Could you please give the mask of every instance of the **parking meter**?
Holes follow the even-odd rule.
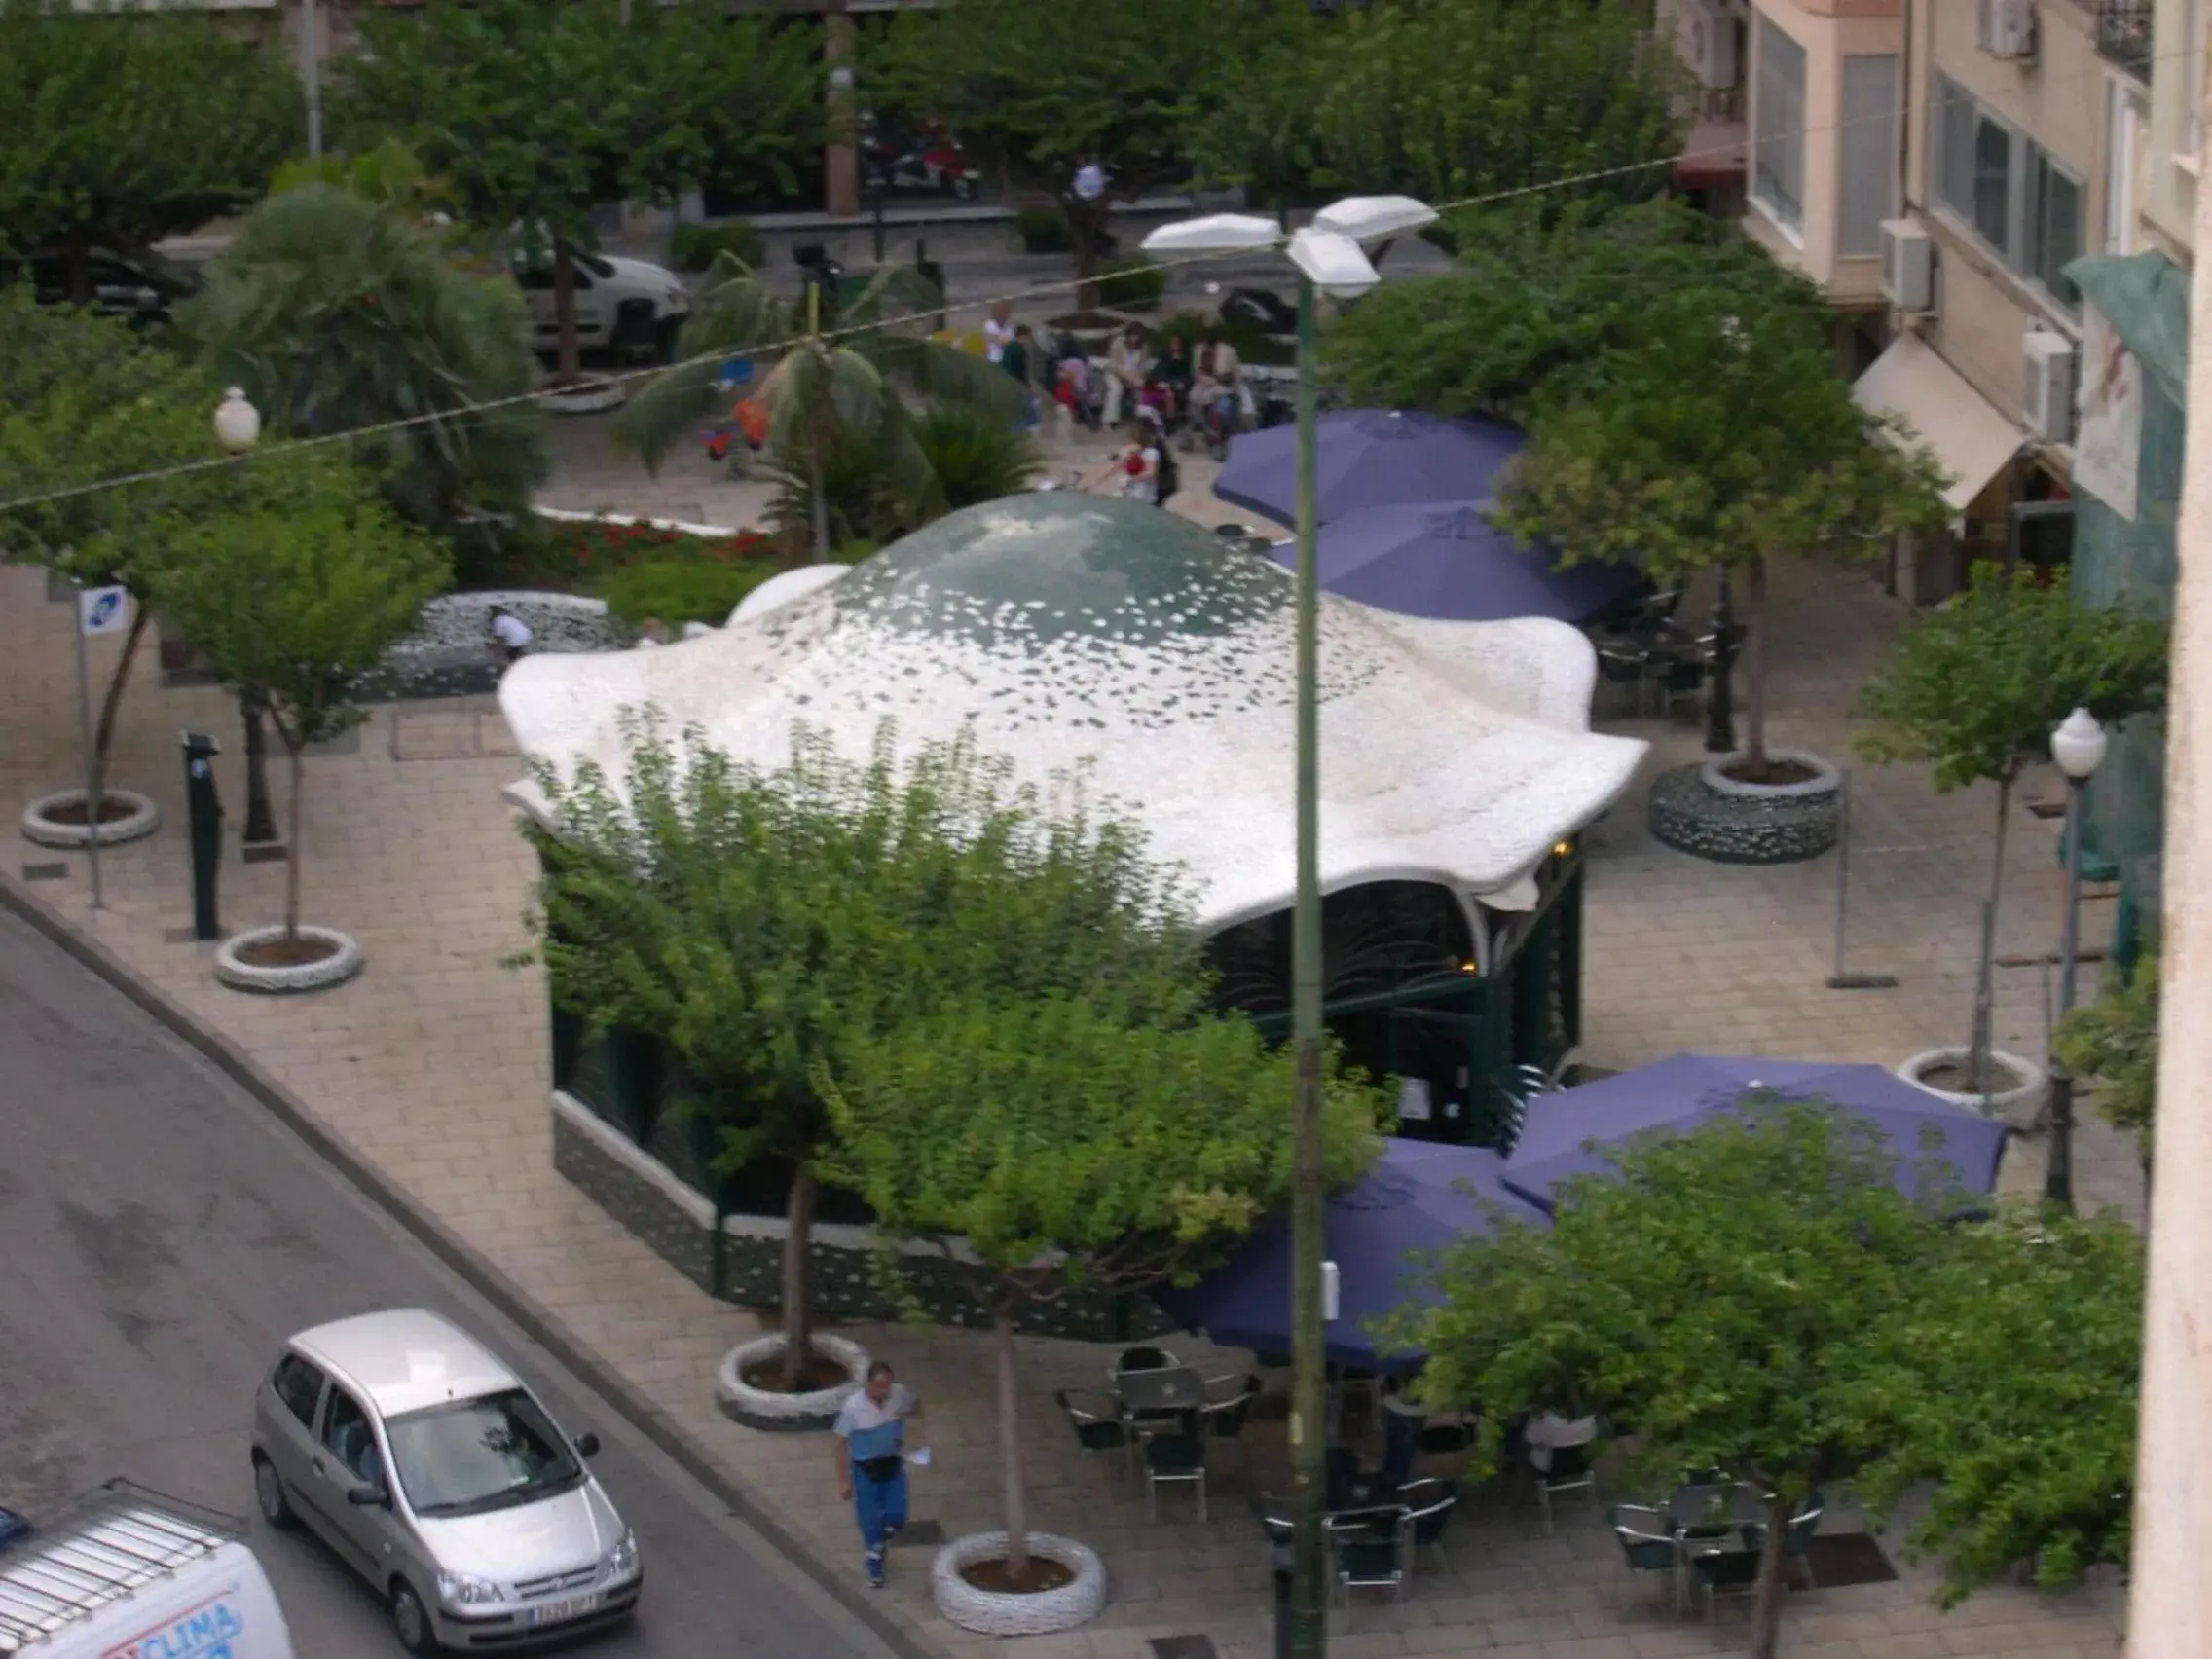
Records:
[[[185,760],[187,810],[190,837],[193,897],[193,935],[196,940],[209,940],[221,938],[217,909],[217,881],[220,864],[220,825],[222,815],[211,761],[221,749],[210,735],[187,730],[179,735]]]

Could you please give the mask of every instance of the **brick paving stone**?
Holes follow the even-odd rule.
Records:
[[[190,920],[178,727],[219,736],[218,785],[234,815],[243,808],[236,706],[212,687],[161,688],[150,641],[124,703],[110,776],[154,797],[166,820],[159,835],[104,856],[108,908],[92,913],[81,856],[35,894],[269,1067],[322,1122],[624,1375],[663,1416],[837,1570],[856,1569],[849,1517],[835,1495],[826,1443],[753,1433],[720,1417],[712,1400],[716,1361],[774,1320],[713,1303],[560,1178],[549,1161],[547,1019],[538,971],[502,966],[522,946],[533,862],[498,793],[517,774],[492,717],[454,704],[379,707],[353,752],[310,758],[301,866],[307,918],[355,935],[370,965],[353,983],[307,1000],[244,998],[213,984],[207,948],[166,937]],[[1993,805],[1986,789],[1936,796],[1922,767],[1855,770],[1850,967],[1898,975],[1895,991],[1827,992],[1836,861],[1761,870],[1710,866],[1656,846],[1643,830],[1642,786],[1659,769],[1702,756],[1696,728],[1604,713],[1600,724],[1654,743],[1643,777],[1587,836],[1585,1060],[1624,1068],[1683,1049],[1886,1063],[1966,1035]],[[1226,1655],[1269,1652],[1267,1559],[1243,1504],[1287,1479],[1279,1424],[1255,1424],[1250,1463],[1218,1470],[1210,1525],[1171,1505],[1151,1525],[1136,1482],[1080,1456],[1057,1432],[1051,1389],[1099,1386],[1106,1358],[1088,1344],[1023,1343],[1023,1432],[1041,1523],[1084,1536],[1107,1559],[1114,1599],[1075,1651],[1105,1659],[1143,1654],[1150,1635],[1208,1633]],[[1629,1582],[1600,1517],[1569,1506],[1547,1541],[1525,1495],[1504,1486],[1469,1492],[1441,1571],[1424,1556],[1403,1603],[1362,1603],[1340,1627],[1387,1653],[1483,1652],[1494,1659],[1553,1659],[1567,1642],[1651,1659],[1732,1651],[1736,1629],[1676,1620]],[[1864,1659],[2018,1659],[2042,1649],[2112,1653],[2123,1599],[2114,1589],[2058,1599],[2002,1586],[1943,1614],[1928,1604],[1933,1577],[1908,1566],[1900,1583],[1794,1595],[1785,1622],[1785,1651],[1819,1642]],[[1853,690],[1904,613],[1863,571],[1785,562],[1772,576],[1773,740],[1845,757]],[[929,1398],[938,1463],[915,1479],[914,1511],[955,1532],[996,1525],[997,1480],[986,1357],[975,1333],[864,1325],[848,1329]],[[78,775],[69,610],[46,605],[39,571],[0,569],[0,791],[18,802]],[[759,509],[757,487],[718,483],[682,456],[662,482],[596,452],[585,423],[556,428],[559,469],[546,498],[560,504],[741,523]],[[2009,834],[2000,949],[2046,949],[2056,936],[2055,826],[2027,813],[2026,798],[2061,793],[2052,778],[2031,774]],[[2084,1201],[2141,1218],[2141,1177],[2131,1148],[2089,1116],[2078,1137],[2078,1186]],[[1015,1648],[955,1630],[934,1612],[918,1552],[881,1601],[937,1653],[1013,1658]],[[2043,974],[2003,968],[1997,976],[1998,1041],[2018,1052],[2042,1052]],[[221,871],[223,916],[234,929],[279,914],[285,866],[239,864],[234,851]],[[1250,517],[1209,496],[1210,464],[1192,456],[1174,508],[1201,525]],[[2002,1181],[2011,1191],[2040,1187],[2042,1147],[2031,1137],[2009,1149]],[[1178,1338],[1177,1349],[1208,1371],[1247,1370],[1249,1358]],[[2111,926],[2109,900],[2084,912],[2085,940]],[[452,758],[394,757],[433,735]],[[95,675],[115,661],[111,638],[90,642]]]

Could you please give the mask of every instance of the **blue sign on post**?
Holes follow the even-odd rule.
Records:
[[[86,637],[123,631],[129,626],[129,610],[128,590],[120,585],[79,590],[79,628]]]

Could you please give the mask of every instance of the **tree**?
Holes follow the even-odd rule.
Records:
[[[1030,1568],[1014,1329],[1024,1308],[1077,1291],[1116,1292],[1190,1277],[1218,1250],[1290,1197],[1290,1142],[1281,1129],[1293,1080],[1288,1051],[1270,1051],[1242,1014],[1205,1014],[1167,1026],[1123,1005],[1127,985],[1078,985],[1059,998],[1008,1003],[978,997],[854,1045],[843,1057],[842,1079],[822,1079],[837,1144],[830,1173],[862,1194],[891,1239],[962,1237],[988,1272],[1010,1578],[1021,1584]],[[1353,1179],[1376,1155],[1377,1093],[1360,1082],[1331,1078],[1326,1123],[1334,1177]],[[1175,986],[1143,1001],[1179,1002]]]
[[[94,735],[91,789],[105,811],[107,765],[122,699],[151,614],[148,561],[162,549],[167,522],[203,509],[220,474],[169,471],[212,461],[216,387],[186,359],[134,332],[127,322],[75,308],[39,307],[28,286],[0,287],[0,500],[58,496],[0,511],[0,552],[12,561],[40,563],[59,576],[91,586],[119,582],[131,593],[132,617],[101,700]],[[101,481],[136,476],[133,483],[102,489]]]
[[[1909,1301],[1878,1328],[1878,1359],[1866,1374],[1870,1411],[1882,1420],[1888,1455],[1859,1475],[1859,1490],[1876,1508],[1886,1509],[1909,1490],[1933,1482],[1929,1511],[1908,1534],[1908,1548],[1939,1558],[1944,1575],[1938,1599],[1947,1605],[2026,1562],[2045,1588],[2063,1588],[2095,1565],[2127,1563],[2132,1516],[2145,1272],[2143,1241],[2117,1216],[2084,1221],[2055,1213],[2041,1217],[2015,1215],[1965,1230]]]
[[[1427,1354],[1422,1397],[1440,1405],[1478,1409],[1495,1423],[1536,1407],[1598,1416],[1640,1436],[1652,1470],[1719,1467],[1766,1495],[1765,1542],[1758,1571],[1752,1653],[1774,1659],[1781,1610],[1786,1525],[1815,1490],[1854,1476],[1880,1456],[1889,1407],[1866,1380],[1891,1362],[1883,1332],[1905,1316],[1917,1286],[1951,1247],[1950,1195],[1930,1170],[1916,1201],[1895,1185],[1896,1160],[1870,1124],[1820,1104],[1755,1096],[1687,1135],[1644,1135],[1615,1150],[1613,1172],[1577,1177],[1561,1188],[1550,1231],[1508,1225],[1446,1251],[1434,1276],[1444,1301],[1406,1319],[1402,1338]]]
[[[965,0],[960,6],[900,11],[884,45],[866,64],[872,95],[887,108],[920,119],[940,121],[1010,185],[1047,192],[1067,218],[1076,275],[1085,284],[1080,304],[1095,304],[1095,274],[1113,203],[1131,202],[1182,174],[1181,141],[1220,62],[1236,55],[1235,23],[1251,6],[1213,6],[1201,26],[1181,0],[1122,0],[1104,7],[1088,0]],[[1077,189],[1077,172],[1093,161],[1104,170],[1103,191],[1088,198]]]
[[[20,253],[53,246],[62,252],[74,300],[91,301],[89,256],[98,246],[132,251],[198,227],[257,198],[272,168],[300,137],[304,119],[298,83],[273,49],[247,41],[205,13],[168,10],[89,15],[55,0],[18,0],[0,10],[0,101],[10,112],[0,130],[0,245]]]
[[[886,726],[866,762],[843,759],[822,734],[796,730],[790,761],[770,771],[739,765],[692,733],[677,746],[647,720],[633,725],[629,761],[620,784],[584,765],[571,780],[535,768],[557,834],[538,837],[545,867],[535,923],[556,1000],[597,1029],[625,1028],[665,1042],[689,1076],[690,1106],[719,1135],[722,1172],[767,1158],[790,1163],[782,1299],[787,1384],[797,1387],[811,1333],[807,1256],[820,1171],[830,1138],[821,1084],[840,1082],[850,1046],[953,1003],[1008,1003],[1061,994],[1112,999],[1130,1020],[1174,1025],[1196,1019],[1208,995],[1176,876],[1148,863],[1137,831],[1090,812],[1077,791],[1051,799],[1014,784],[1006,762],[983,757],[969,740],[926,747],[903,764]]]
[[[806,546],[819,561],[845,541],[879,538],[872,517],[877,495],[888,492],[894,510],[910,526],[944,509],[944,489],[916,426],[916,414],[931,404],[1011,422],[1020,408],[1020,388],[994,364],[928,337],[924,314],[940,303],[937,292],[906,268],[885,269],[841,312],[837,332],[824,335],[817,313],[782,300],[750,269],[726,254],[719,256],[679,336],[679,365],[648,382],[616,420],[616,439],[637,450],[652,468],[728,395],[718,387],[723,357],[774,347],[777,358],[754,391],[769,418],[769,446],[780,480],[786,554],[795,564]]]
[[[368,53],[351,62],[345,117],[365,135],[410,136],[432,172],[454,182],[471,222],[502,245],[550,261],[558,322],[558,374],[573,380],[579,369],[574,298],[574,255],[594,246],[593,208],[619,200],[670,204],[683,188],[791,183],[793,159],[819,144],[825,128],[820,74],[804,32],[699,0],[633,6],[626,0],[434,0],[418,10],[370,12],[360,19]]]
[[[526,398],[537,382],[529,322],[519,291],[504,278],[470,274],[455,264],[424,209],[433,187],[388,151],[368,169],[387,201],[343,184],[310,181],[270,196],[241,225],[229,249],[210,264],[203,292],[185,305],[179,317],[225,382],[244,387],[276,436],[304,437],[409,423],[363,438],[358,456],[382,472],[393,507],[408,521],[447,538],[466,566],[495,551],[512,525],[530,522],[531,495],[546,471],[540,414]]]
[[[2108,1124],[2135,1137],[2144,1172],[2148,1199],[2154,1146],[2158,1038],[2159,977],[2158,956],[2154,946],[2123,971],[2108,963],[2095,1002],[2069,1011],[2054,1033],[2054,1050],[2062,1064],[2078,1077],[2094,1077],[2099,1085],[2093,1103]]]
[[[1609,352],[1635,349],[1651,328],[1654,298],[1690,288],[1733,295],[1748,309],[1795,308],[1824,320],[1826,311],[1818,290],[1778,265],[1756,245],[1677,201],[1665,200],[1624,207],[1589,200],[1540,213],[1519,204],[1462,214],[1454,221],[1458,268],[1447,275],[1411,277],[1386,284],[1342,314],[1323,342],[1329,371],[1357,404],[1515,420],[1540,395],[1594,395],[1603,388],[1573,381]]]
[[[242,470],[226,509],[172,524],[154,574],[155,601],[176,621],[226,686],[264,710],[288,754],[290,825],[283,924],[287,940],[299,936],[305,748],[342,734],[366,717],[354,699],[354,686],[414,625],[424,603],[451,583],[448,557],[441,545],[393,515],[374,475],[326,450],[272,457]]]
[[[1899,427],[1862,409],[1837,375],[1824,335],[1787,286],[1762,304],[1742,291],[1699,287],[1662,293],[1647,300],[1647,323],[1634,342],[1603,353],[1557,393],[1539,400],[1529,423],[1530,446],[1502,490],[1499,522],[1517,535],[1557,545],[1566,563],[1596,559],[1637,563],[1659,581],[1682,581],[1707,566],[1739,567],[1747,573],[1746,747],[1728,769],[1745,782],[1776,782],[1767,749],[1767,642],[1761,620],[1767,559],[1786,552],[1869,552],[1905,528],[1939,523],[1947,516],[1936,464],[1924,449],[1906,447]]]
[[[1220,57],[1221,86],[1204,96],[1190,143],[1213,174],[1257,187],[1264,201],[1280,205],[1303,183],[1366,193],[1400,192],[1438,203],[1541,186],[1545,207],[1561,208],[1579,196],[1634,201],[1650,197],[1666,183],[1665,162],[1678,143],[1672,55],[1652,49],[1648,11],[1603,4],[1531,7],[1517,0],[1449,0],[1319,11],[1301,0],[1259,8],[1249,36],[1205,41]],[[1592,173],[1610,174],[1576,188],[1558,187]]]
[[[1997,784],[1994,844],[1969,1048],[1967,1090],[1989,1088],[1995,937],[2012,789],[2024,767],[2048,757],[2051,731],[2077,706],[2107,722],[2162,707],[2167,674],[2167,624],[2082,605],[2061,586],[2039,586],[2035,571],[1983,564],[1972,571],[1968,592],[1916,617],[1897,638],[1889,661],[1862,687],[1861,712],[1870,723],[1856,742],[1860,752],[1874,762],[1926,761],[1938,793],[1981,781]]]

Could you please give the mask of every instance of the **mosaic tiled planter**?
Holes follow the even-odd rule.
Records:
[[[86,792],[80,788],[47,793],[31,801],[21,815],[22,833],[36,845],[61,849],[84,849],[94,839],[91,825],[58,819],[51,815],[66,805],[82,809]],[[134,792],[102,786],[103,800],[123,803],[130,808],[127,816],[100,824],[96,840],[102,848],[144,838],[159,830],[160,814],[152,799]]]
[[[784,1354],[787,1339],[776,1332],[738,1346],[726,1354],[718,1369],[717,1403],[724,1415],[744,1425],[768,1432],[818,1432],[830,1429],[845,1403],[864,1382],[871,1359],[865,1348],[846,1338],[816,1332],[809,1341],[809,1352],[837,1365],[845,1374],[845,1381],[831,1387],[795,1394],[758,1388],[745,1382],[744,1372]]]
[[[1777,785],[1748,783],[1727,776],[1724,769],[1734,756],[1669,769],[1653,781],[1648,799],[1648,821],[1653,837],[1673,849],[1715,862],[1750,865],[1776,865],[1816,859],[1836,844],[1841,823],[1840,774],[1823,758],[1806,752],[1775,750],[1772,759],[1798,762],[1816,774],[1804,782]]]
[[[940,1548],[932,1563],[932,1591],[938,1610],[952,1624],[979,1634],[1002,1638],[1042,1635],[1075,1628],[1094,1618],[1106,1605],[1109,1579],[1098,1553],[1077,1541],[1048,1533],[1028,1532],[1030,1554],[1063,1565],[1075,1574],[1073,1582],[1058,1589],[1027,1595],[992,1592],[971,1585],[961,1574],[962,1568],[1005,1556],[1009,1534],[998,1531],[965,1535]]]
[[[1970,1057],[1965,1047],[1944,1047],[1917,1053],[1894,1069],[1897,1077],[1955,1106],[2001,1121],[2015,1133],[2029,1133],[2040,1125],[2047,1098],[2049,1079],[2044,1068],[2025,1058],[1999,1049],[1989,1050],[1992,1062],[2014,1078],[2024,1080],[2008,1088],[1993,1090],[1987,1095],[1951,1090],[1927,1083],[1922,1074],[1938,1069],[1963,1067]]]
[[[410,634],[391,648],[361,689],[365,700],[401,700],[481,694],[495,690],[507,665],[489,649],[491,613],[495,606],[513,613],[533,631],[532,655],[613,652],[626,649],[632,642],[630,631],[609,614],[603,600],[533,589],[448,594],[426,603]]]
[[[334,987],[357,976],[366,963],[357,941],[337,930],[303,925],[298,931],[301,938],[326,943],[330,948],[325,955],[312,962],[289,965],[263,965],[244,960],[240,953],[244,948],[283,938],[284,930],[279,924],[246,930],[225,940],[216,953],[214,969],[217,979],[230,988],[267,994],[296,994]]]

